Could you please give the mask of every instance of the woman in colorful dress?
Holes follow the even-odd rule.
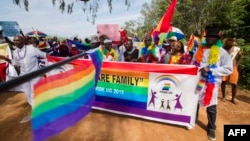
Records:
[[[177,41],[171,44],[171,51],[167,53],[166,57],[165,55],[165,59],[164,63],[167,64],[190,64],[190,62],[191,56],[190,58],[187,54],[183,53],[185,52],[183,43],[181,41]]]

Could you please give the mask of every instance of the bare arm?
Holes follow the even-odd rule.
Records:
[[[236,66],[238,67],[242,60],[243,60],[243,56],[240,52],[240,54],[238,54],[238,57],[236,61]]]
[[[9,63],[11,63],[11,60],[8,58],[2,55],[0,55],[0,59],[7,61]]]

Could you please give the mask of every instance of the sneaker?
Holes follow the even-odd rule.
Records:
[[[213,130],[208,130],[207,133],[208,137],[211,141],[215,141],[216,139],[215,131]]]
[[[24,117],[20,122],[21,123],[26,123],[30,121],[31,119],[31,115],[28,115]]]

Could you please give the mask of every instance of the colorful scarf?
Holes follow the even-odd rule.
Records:
[[[186,53],[174,55],[173,56],[170,52],[166,54],[165,59],[165,63],[168,64],[190,64],[191,58],[192,57],[188,54]]]
[[[179,63],[182,64],[190,65],[189,64],[191,63],[191,59],[192,59],[190,55],[190,54],[187,53],[183,53],[182,55]]]
[[[206,84],[205,97],[203,102],[204,106],[208,106],[210,103],[213,95],[213,91],[215,87],[215,76],[209,71],[205,79],[206,80],[202,79],[200,80],[196,89],[196,90],[200,91]],[[211,48],[210,53],[209,51],[208,66],[209,64],[208,68],[217,68],[217,63],[219,60],[219,56],[221,46],[222,48],[222,43],[219,39]],[[198,49],[195,56],[194,56],[196,61],[194,63],[196,66],[200,67],[200,63],[201,63],[203,57],[204,49],[206,49],[205,43],[203,41],[200,47],[198,47]]]
[[[170,64],[180,64],[180,63],[182,56],[179,54],[173,55],[170,53],[168,53],[165,58],[165,63]]]
[[[105,57],[106,58],[107,58],[113,54],[112,59],[113,57],[114,61],[118,61],[118,55],[116,51],[112,48],[110,51],[103,46],[102,46],[100,50],[101,50],[101,52]]]
[[[153,46],[155,45],[149,45],[151,46],[142,48],[141,52],[142,58],[142,62],[152,63],[156,63],[157,62],[153,57],[150,53],[149,55],[150,51],[152,54],[156,54],[156,47]]]
[[[101,51],[104,56],[107,57],[111,54],[110,53],[104,46],[101,46]]]

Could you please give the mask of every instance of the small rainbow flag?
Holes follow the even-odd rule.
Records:
[[[201,91],[204,86],[205,86],[205,82],[207,82],[203,79],[201,79],[201,81],[200,79],[196,88],[196,91]]]
[[[167,90],[168,91],[171,85],[169,83],[165,83],[163,89],[161,90]]]
[[[189,39],[187,47],[187,51],[192,52],[190,53],[195,53],[196,50],[200,43],[200,41],[199,37],[196,37],[196,36],[192,34]]]
[[[88,60],[73,60],[70,64],[74,65],[74,68],[61,73],[52,75],[45,78],[39,81],[34,87],[34,105],[32,111],[32,121],[33,137],[34,141],[42,141],[54,135],[59,133],[65,129],[72,126],[87,115],[90,111],[94,101],[95,101],[95,88],[97,82],[95,77],[99,75],[102,62],[102,55],[100,55],[100,48],[90,54],[92,61]]]

